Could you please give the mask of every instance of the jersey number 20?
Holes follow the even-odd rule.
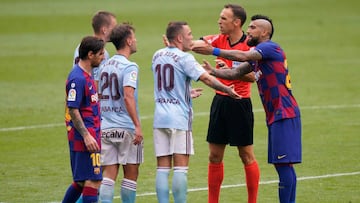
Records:
[[[116,73],[111,73],[109,76],[109,73],[105,72],[103,72],[100,77],[101,83],[100,91],[101,93],[101,99],[108,99],[111,97],[112,100],[116,100],[120,99],[119,87],[118,78]],[[105,91],[108,87],[109,89],[108,93],[105,93],[104,95],[104,89]]]

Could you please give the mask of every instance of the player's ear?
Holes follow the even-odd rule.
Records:
[[[104,26],[102,26],[101,29],[101,33],[104,35],[108,34],[107,33],[107,28]]]
[[[90,59],[96,54],[92,51],[89,51],[87,55],[87,58]]]
[[[235,26],[240,26],[241,24],[241,20],[238,18],[236,18],[233,22]]]
[[[133,42],[134,41],[130,38],[132,37],[128,37],[126,40],[128,46],[131,46]]]
[[[182,34],[178,34],[176,37],[176,40],[181,43],[183,42],[183,35]]]

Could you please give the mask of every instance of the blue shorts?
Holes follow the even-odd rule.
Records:
[[[92,153],[86,152],[70,151],[70,155],[71,167],[73,176],[73,180],[76,182],[82,182],[88,180],[102,180],[102,171],[100,163],[100,152]]]
[[[283,163],[301,163],[302,159],[302,155],[301,132],[301,120],[299,116],[295,118],[285,119],[277,121],[268,126],[268,163],[274,164]]]

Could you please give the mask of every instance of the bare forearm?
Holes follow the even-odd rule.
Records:
[[[210,74],[216,77],[231,80],[236,80],[241,79],[241,77],[251,72],[252,70],[252,68],[250,64],[246,62],[244,63],[243,63],[239,66],[235,68],[231,69],[212,69],[211,73]]]
[[[140,122],[137,114],[136,107],[136,102],[134,97],[125,97],[124,100],[126,108],[127,111],[131,119],[136,127],[140,127]]]
[[[236,50],[225,50],[221,49],[219,57],[220,55],[221,57],[235,61],[245,61],[245,60],[242,53],[240,51]]]
[[[88,135],[88,131],[84,123],[80,114],[79,110],[74,108],[70,108],[69,111],[69,113],[71,117],[72,122],[77,131],[84,137],[87,133]]]
[[[205,79],[201,80],[208,86],[212,88],[226,93],[228,92],[230,88],[227,86],[226,86],[220,82],[215,78],[209,75],[206,75],[208,76],[203,78]]]

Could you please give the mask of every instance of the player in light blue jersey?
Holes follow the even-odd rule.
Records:
[[[123,203],[135,203],[137,180],[139,171],[139,167],[143,160],[143,137],[138,110],[138,75],[139,69],[136,63],[129,61],[129,57],[136,52],[136,44],[135,29],[129,24],[121,24],[114,28],[110,36],[110,40],[114,45],[118,53],[110,58],[101,68],[99,84],[100,103],[102,119],[101,123],[102,135],[101,139],[102,147],[101,155],[103,170],[103,180],[99,192],[100,201],[103,203],[108,203],[112,202],[114,195],[114,185],[116,181],[120,165],[123,167],[124,176],[121,185],[121,190],[120,194]]]
[[[111,30],[116,26],[117,22],[116,17],[114,14],[107,11],[100,11],[96,12],[92,19],[92,25],[94,36],[99,38],[108,43]],[[92,74],[94,78],[96,86],[98,85],[99,77],[99,67],[95,67],[92,71]],[[74,65],[78,63],[79,59],[79,55],[78,48],[79,50],[79,45],[78,45],[74,52],[74,56],[73,63]],[[101,64],[102,64],[107,60],[111,57],[110,56],[109,54],[105,49],[105,58]]]
[[[241,98],[231,87],[225,86],[216,79],[208,74],[195,59],[191,54],[186,52],[191,50],[193,36],[189,25],[185,22],[169,22],[166,32],[166,36],[170,45],[155,52],[152,61],[152,69],[154,77],[154,86],[155,110],[153,128],[154,144],[155,152],[157,159],[156,186],[157,197],[159,203],[169,203],[169,189],[168,178],[172,165],[174,170],[172,185],[172,191],[175,203],[185,203],[187,198],[187,174],[190,155],[194,154],[192,134],[192,117],[193,113],[192,106],[191,81],[201,81],[210,87],[224,92],[235,98]]]

